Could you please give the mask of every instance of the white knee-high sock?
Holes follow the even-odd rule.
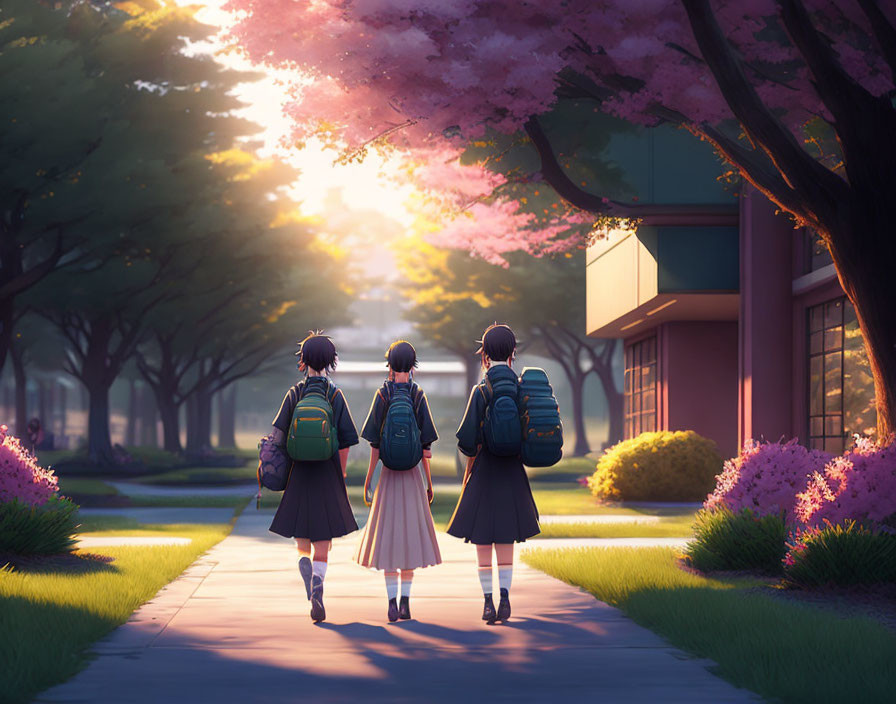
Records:
[[[488,595],[492,593],[493,589],[492,584],[492,569],[491,564],[487,566],[480,566],[478,569],[478,574],[484,595]]]
[[[498,564],[499,584],[501,588],[505,589],[509,592],[511,586],[513,571],[513,564],[505,565]]]
[[[327,569],[327,562],[319,561],[312,561],[312,575],[320,578],[322,582],[324,581]]]
[[[398,593],[398,574],[386,572],[385,577],[387,596],[389,600],[396,598]]]
[[[411,589],[414,574],[413,572],[405,573],[404,570],[401,574],[401,578],[400,591],[402,597],[409,597]]]

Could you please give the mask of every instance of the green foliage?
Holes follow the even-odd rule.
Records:
[[[846,521],[838,524],[827,523],[825,527],[810,529],[796,533],[788,543],[789,550],[784,561],[785,582],[792,586],[806,588],[825,586],[864,586],[896,583],[896,535],[867,528],[854,521]]]
[[[52,497],[44,505],[36,506],[21,503],[17,500],[0,503],[0,553],[10,553],[18,555],[51,555],[70,551],[75,543],[74,536],[77,526],[77,505],[67,499]]]
[[[722,459],[714,442],[691,431],[660,431],[644,433],[635,438],[623,441],[608,449],[599,459],[596,470],[588,482],[592,495],[605,500],[646,501],[692,501],[704,499],[714,486],[716,476],[722,469]]]
[[[636,622],[658,633],[674,646],[717,663],[713,671],[738,686],[755,691],[768,701],[807,704],[839,704],[843,702],[891,702],[893,697],[894,677],[891,654],[896,651],[896,633],[868,618],[842,618],[837,614],[777,599],[751,591],[765,583],[756,579],[710,578],[684,572],[676,567],[672,550],[657,548],[620,549],[593,548],[587,549],[523,551],[523,561],[569,583],[586,589],[598,598],[616,606]]]
[[[770,573],[780,573],[784,556],[787,531],[783,516],[779,515],[760,516],[749,509],[743,509],[735,513],[727,509],[698,511],[694,527],[694,539],[685,550],[685,557],[688,563],[702,571],[729,570],[758,570]]]

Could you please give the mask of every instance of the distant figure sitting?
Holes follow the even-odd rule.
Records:
[[[33,454],[42,444],[44,435],[40,420],[36,416],[28,422],[27,429],[27,449]]]

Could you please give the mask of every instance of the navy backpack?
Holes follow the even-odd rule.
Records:
[[[414,468],[419,464],[423,456],[420,432],[411,395],[411,385],[389,382],[387,386],[388,392],[388,406],[381,430],[379,451],[383,466],[395,471],[406,471]]]
[[[501,378],[493,382],[486,376],[485,383],[485,397],[487,402],[482,429],[484,441],[490,452],[499,456],[514,456],[520,454],[522,438],[520,413],[517,402],[518,392],[518,384],[515,378]]]

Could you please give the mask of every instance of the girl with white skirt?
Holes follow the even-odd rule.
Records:
[[[410,619],[409,599],[414,570],[442,563],[430,508],[433,492],[430,467],[431,445],[438,437],[424,392],[411,379],[412,369],[417,366],[416,353],[410,342],[398,341],[391,345],[386,354],[389,378],[376,393],[361,434],[371,445],[371,454],[364,490],[365,503],[368,497],[374,471],[379,460],[381,435],[390,404],[398,395],[408,394],[413,407],[413,415],[418,429],[422,452],[421,464],[408,470],[394,470],[384,465],[372,499],[370,513],[355,559],[361,566],[384,570],[388,603],[388,620]],[[399,582],[401,598],[398,604]]]

